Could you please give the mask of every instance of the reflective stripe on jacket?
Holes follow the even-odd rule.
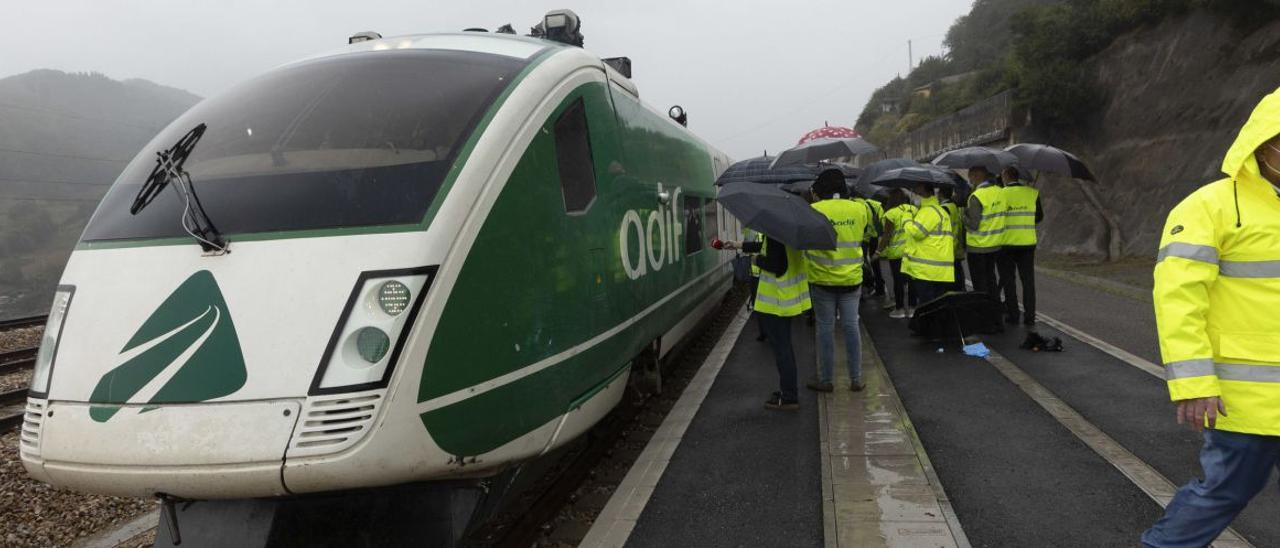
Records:
[[[1005,204],[1003,244],[1010,246],[1033,246],[1037,244],[1036,223],[1036,211],[1039,194],[1038,189],[1026,186],[1019,183],[1013,183],[1003,188],[1003,196]]]
[[[807,250],[804,254],[808,262],[807,271],[810,283],[831,286],[856,286],[862,282],[862,248],[861,244],[868,222],[869,208],[866,204],[840,199],[829,199],[813,203],[812,207],[828,219],[835,230],[837,238],[836,250]]]
[[[984,183],[972,193],[971,200],[977,200],[981,207],[981,219],[977,230],[968,231],[966,235],[966,241],[968,252],[973,253],[987,253],[997,251],[1001,248],[1004,229],[1004,217],[1005,207],[1002,188],[991,183]]]
[[[951,219],[939,204],[936,198],[930,197],[922,200],[921,208],[912,220],[907,222],[905,231],[909,238],[903,262],[902,273],[919,280],[942,282],[954,282],[954,246]]]
[[[907,242],[907,238],[904,227],[916,214],[918,210],[913,204],[901,204],[884,213],[885,223],[891,223],[894,227],[890,242],[885,247],[883,257],[889,259],[901,259],[904,254]]]
[[[803,254],[787,246],[786,250],[788,263],[787,270],[782,276],[777,276],[766,270],[761,271],[753,308],[756,312],[784,317],[796,316],[811,308],[807,278],[805,270],[806,266]]]
[[[1207,185],[1192,193],[1170,212],[1163,231],[1154,278],[1154,301],[1161,351],[1172,400],[1221,396],[1228,414],[1218,416],[1216,426],[1223,430],[1271,436],[1280,435],[1280,313],[1280,225],[1280,201],[1275,190],[1261,175],[1254,153],[1263,143],[1280,133],[1280,91],[1262,100],[1228,152],[1221,168],[1229,177]]]

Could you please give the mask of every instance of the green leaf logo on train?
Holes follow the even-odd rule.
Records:
[[[123,404],[136,397],[146,398],[148,405],[142,412],[153,410],[157,404],[199,402],[232,394],[246,384],[247,372],[237,334],[225,300],[212,274],[207,270],[192,275],[168,296],[135,333],[119,352],[120,359],[125,360],[99,379],[89,401],[95,404]],[[107,422],[121,409],[121,405],[95,405],[89,412],[94,421]]]
[[[680,187],[665,189],[660,184],[658,192],[669,192],[670,199],[667,207],[662,207],[648,212],[647,218],[642,218],[641,213],[634,209],[628,211],[624,214],[619,231],[619,244],[622,265],[626,273],[631,280],[639,279],[650,271],[660,271],[665,264],[672,264],[680,260],[684,254],[680,252],[678,241],[682,241],[682,227],[679,221],[679,201]]]

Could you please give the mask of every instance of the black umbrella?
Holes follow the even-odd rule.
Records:
[[[878,151],[878,148],[859,137],[843,138],[824,137],[810,140],[780,153],[773,163],[774,167],[798,164],[810,164],[834,158],[849,157],[854,157],[860,154]]]
[[[935,158],[931,163],[935,165],[953,168],[960,168],[983,167],[991,174],[1000,175],[1005,167],[1015,167],[1019,164],[1018,157],[1011,153],[1003,150],[986,147],[967,147],[946,152]]]
[[[909,323],[910,329],[932,340],[959,339],[965,336],[981,333],[997,333],[1003,331],[1001,320],[1003,310],[999,302],[984,292],[949,292],[918,307]]]
[[[927,165],[905,158],[890,158],[875,162],[863,167],[861,175],[854,186],[855,192],[864,197],[871,197],[886,187],[879,185],[874,185],[869,182],[888,171],[894,169],[906,167],[923,167]]]
[[[836,249],[836,234],[829,220],[815,210],[802,198],[773,186],[740,182],[725,185],[720,191],[717,201],[746,226],[773,238],[794,249]]]
[[[1023,168],[1065,175],[1075,178],[1096,181],[1095,177],[1085,163],[1072,153],[1047,145],[1027,143],[1021,143],[1010,146],[1004,149],[1019,158],[1019,165]]]
[[[967,182],[953,171],[932,166],[924,167],[907,167],[890,170],[868,182],[879,186],[911,189],[921,183],[936,187],[949,186],[964,190],[968,188]]]
[[[769,168],[774,158],[767,156],[763,156],[734,163],[721,174],[715,184],[720,185],[737,182],[769,183],[774,184],[813,179],[814,175],[812,168],[804,166],[781,166],[775,169]]]

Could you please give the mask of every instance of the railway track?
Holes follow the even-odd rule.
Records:
[[[18,428],[22,424],[27,396],[26,387],[0,392],[0,433]],[[34,346],[0,353],[0,376],[31,369],[34,365],[38,352],[38,347]],[[42,326],[47,321],[47,315],[0,320],[0,332]]]

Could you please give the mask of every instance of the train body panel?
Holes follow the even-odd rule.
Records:
[[[457,99],[476,112],[456,121],[443,113],[428,121],[454,132],[444,142],[403,128],[408,140],[338,152],[280,151],[280,144],[308,131],[307,121],[293,120],[265,152],[220,137],[202,145],[216,151],[251,149],[220,163],[209,159],[191,170],[197,186],[221,170],[272,170],[292,160],[322,171],[353,157],[371,165],[324,176],[290,174],[263,179],[284,189],[265,200],[301,200],[297,177],[310,177],[320,200],[351,196],[340,211],[327,202],[304,206],[358,220],[332,228],[282,206],[286,221],[254,219],[255,201],[229,215],[234,202],[211,182],[210,216],[249,231],[231,234],[231,253],[207,257],[189,238],[171,235],[162,220],[130,219],[103,210],[127,206],[129,168],[104,200],[64,272],[66,320],[53,347],[48,387],[33,391],[32,438],[22,445],[23,463],[34,477],[56,484],[101,493],[215,498],[260,497],[488,475],[575,438],[616,405],[627,385],[634,356],[655,345],[664,353],[728,290],[728,254],[707,248],[709,238],[738,231],[735,222],[714,206],[712,181],[728,161],[682,128],[642,104],[610,69],[584,51],[526,39],[445,35],[386,39],[276,69],[299,80],[320,69],[386,72],[400,63],[436,63],[442,72],[472,65],[490,101]],[[315,98],[307,112],[320,112],[337,87]],[[394,182],[404,177],[428,181],[431,192]],[[148,238],[136,234],[144,220],[159,228]],[[359,193],[383,185],[393,185],[368,199]],[[421,205],[387,203],[403,194]],[[77,440],[97,440],[93,449],[76,448]],[[340,137],[324,136],[324,150]]]

